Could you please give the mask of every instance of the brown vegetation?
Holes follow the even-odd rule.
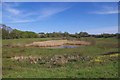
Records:
[[[52,47],[64,45],[90,45],[90,42],[81,41],[77,41],[73,40],[75,41],[63,40],[53,40],[49,41],[45,41],[39,42],[35,42],[28,44],[24,45],[27,47],[29,46],[42,47]]]
[[[83,61],[88,59],[88,57],[84,57],[79,54],[69,55],[64,55],[66,54],[62,55],[55,55],[50,57],[46,57],[38,56],[37,57],[33,56],[15,56],[10,58],[14,61],[23,62],[27,61],[31,64],[37,64],[35,63],[42,64],[47,64],[50,66],[48,67],[57,66],[63,66],[68,63],[79,61]],[[89,59],[90,61],[90,56]]]

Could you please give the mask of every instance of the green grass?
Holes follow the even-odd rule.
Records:
[[[81,46],[77,48],[72,48],[66,49],[68,48],[60,49],[59,48],[53,49],[46,48],[32,47],[14,47],[14,48],[3,46],[3,54],[2,52],[3,60],[3,78],[8,78],[12,77],[17,78],[27,78],[29,77],[34,78],[32,77],[41,78],[50,78],[63,77],[68,78],[72,77],[83,78],[87,77],[92,78],[113,78],[118,77],[118,60],[110,57],[105,57],[105,62],[102,63],[104,64],[97,63],[93,63],[89,61],[84,61],[72,62],[64,65],[64,66],[59,67],[55,66],[57,67],[48,68],[46,64],[31,64],[27,62],[22,62],[12,61],[9,57],[22,55],[25,56],[30,56],[28,55],[37,56],[45,56],[43,57],[49,56],[47,57],[53,56],[58,54],[59,55],[68,54],[66,55],[80,54],[83,56],[89,56],[93,58],[93,59],[97,56],[99,56],[104,53],[107,52],[114,51],[118,51],[118,40],[114,38],[83,38],[80,40],[90,41],[88,42],[93,42],[93,44],[88,46]],[[3,40],[3,45],[12,44],[23,44],[30,43],[34,41],[38,41],[53,40],[50,38],[35,38],[33,39],[25,39]]]
[[[41,41],[52,40],[52,38],[31,38],[33,39],[29,38],[25,38],[27,39],[10,39],[4,40],[2,41],[3,45],[12,44],[24,44],[31,43],[35,41]]]

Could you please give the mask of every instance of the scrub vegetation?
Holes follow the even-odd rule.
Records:
[[[57,40],[54,38],[39,38],[13,39],[3,40],[3,51],[2,49],[3,55],[3,78],[34,78],[32,77],[41,78],[65,78],[117,78],[118,76],[118,54],[119,56],[118,47],[118,39],[114,38],[96,38],[89,37],[85,38],[81,38],[82,41],[90,42],[93,44],[87,45],[82,45],[78,47],[74,48],[47,48],[31,46],[32,47],[27,47],[21,46],[22,45],[29,44],[35,41],[37,42],[53,40]],[[14,43],[15,46],[14,46],[13,46]],[[15,45],[19,45],[19,46],[17,46]]]

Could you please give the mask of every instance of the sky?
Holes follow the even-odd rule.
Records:
[[[87,32],[91,34],[111,33],[117,33],[118,31],[118,4],[115,2],[4,2],[2,5],[2,23],[7,25],[14,29],[17,29],[25,31],[33,31],[37,33],[42,32],[46,32],[44,33],[51,32],[67,32],[72,33]]]

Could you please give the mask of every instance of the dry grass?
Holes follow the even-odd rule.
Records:
[[[49,64],[50,66],[48,67],[56,66],[54,65],[59,66],[63,66],[69,62],[69,63],[75,61],[75,62],[81,60],[82,60],[82,56],[79,54],[75,54],[77,55],[55,55],[50,57],[36,56],[17,56],[11,57],[11,60],[21,62],[26,62],[26,61],[32,64],[37,64],[35,63],[42,64]]]
[[[52,47],[64,45],[90,45],[90,43],[89,42],[81,41],[75,41],[61,40],[51,40],[49,41],[45,41],[39,42],[35,42],[28,44],[24,45],[27,47],[29,46],[42,47]]]

